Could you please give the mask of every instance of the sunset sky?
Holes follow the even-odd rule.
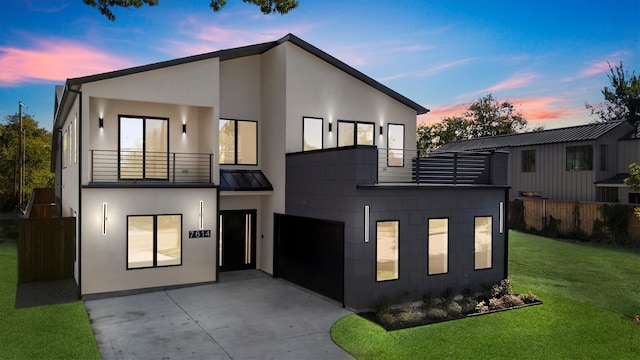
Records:
[[[29,106],[28,110],[42,126],[51,129],[53,116],[54,86],[68,79],[223,49],[271,41],[292,33],[431,110],[429,114],[419,117],[418,122],[438,121],[445,116],[459,114],[473,101],[488,93],[515,104],[532,126],[543,125],[547,128],[584,124],[593,120],[584,104],[602,102],[601,89],[608,84],[608,62],[615,65],[622,61],[628,70],[640,71],[640,0],[597,0],[428,1],[300,0],[300,7],[285,15],[262,15],[258,7],[233,0],[218,14],[210,10],[208,0],[160,0],[158,7],[115,9],[116,21],[112,22],[81,0],[0,0],[0,118],[17,113],[19,100]]]

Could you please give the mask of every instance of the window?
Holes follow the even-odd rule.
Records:
[[[257,160],[258,156],[257,151],[258,148],[257,143],[258,139],[257,134],[257,121],[236,120],[220,119],[219,126],[219,148],[220,164],[243,165],[257,165]]]
[[[445,218],[441,219],[428,219],[428,274],[430,275],[448,273],[448,219]]]
[[[474,262],[474,270],[485,269],[492,268],[492,216],[487,217],[476,217],[475,220],[474,253],[475,257]]]
[[[303,117],[303,151],[317,150],[323,148],[323,119],[321,118]]]
[[[388,149],[387,166],[392,167],[400,167],[404,166],[404,125],[400,124],[388,124],[387,135],[387,143]]]
[[[62,148],[63,146],[62,155],[62,167],[65,168],[67,167],[67,161],[69,149],[68,148],[69,144],[68,143],[69,139],[68,130],[63,131],[62,144]]]
[[[375,124],[371,123],[352,121],[338,120],[338,146],[340,147],[344,146],[365,145],[374,145],[374,130]]]
[[[537,150],[534,149],[530,150],[523,150],[522,153],[522,172],[535,172],[536,170],[536,151]]]
[[[640,204],[640,193],[629,193],[628,198],[628,203],[631,204]]]
[[[585,145],[583,146],[570,146],[566,148],[566,171],[574,171],[593,170],[593,150],[591,145]]]
[[[129,117],[120,115],[119,120],[120,141],[119,146],[119,178],[124,179],[137,180],[141,179],[164,180],[168,180],[168,161],[169,157],[168,150],[169,145],[168,122],[168,118]]]
[[[377,260],[376,264],[377,270],[376,277],[376,281],[394,280],[399,278],[398,254],[399,240],[399,221],[377,221],[376,242],[376,254]]]
[[[181,245],[182,229],[181,231],[182,220],[181,215],[133,215],[127,217],[127,269],[157,267],[181,265]]]
[[[608,170],[608,145],[601,145],[600,148],[600,171],[604,171]]]

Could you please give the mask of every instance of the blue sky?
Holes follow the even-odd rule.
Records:
[[[583,104],[602,102],[601,89],[608,84],[608,62],[614,65],[622,61],[626,69],[640,71],[640,0],[621,0],[435,1],[300,0],[300,7],[285,15],[262,15],[258,7],[233,0],[219,13],[210,11],[208,0],[160,0],[160,6],[135,9],[115,9],[116,21],[112,22],[80,0],[0,0],[0,118],[17,113],[19,100],[29,106],[28,112],[44,127],[52,128],[54,87],[67,79],[223,49],[275,40],[289,33],[294,34],[431,110],[428,115],[419,117],[418,122],[438,121],[444,116],[461,113],[476,99],[489,93],[515,104],[532,126],[552,128],[582,124],[593,121]]]

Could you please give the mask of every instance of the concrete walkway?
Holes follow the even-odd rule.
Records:
[[[102,359],[322,359],[353,359],[349,355],[332,342],[329,333],[330,327],[337,320],[351,313],[332,302],[280,279],[274,279],[256,270],[221,274],[221,283],[127,296],[86,301],[85,305],[88,311]]]

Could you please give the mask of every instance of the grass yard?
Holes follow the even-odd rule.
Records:
[[[0,359],[101,359],[98,350],[84,305],[81,301],[63,304],[20,309],[14,309],[17,280],[17,248],[14,239],[6,239],[17,234],[13,220],[1,220],[0,225]]]
[[[510,232],[509,264],[515,292],[520,293],[530,289],[544,301],[544,305],[390,332],[356,315],[350,315],[338,321],[331,330],[333,340],[357,359],[441,359],[445,358],[460,359],[504,357],[523,359],[640,359],[640,325],[633,325],[631,317],[636,312],[640,312],[640,253],[556,241],[522,233]]]

